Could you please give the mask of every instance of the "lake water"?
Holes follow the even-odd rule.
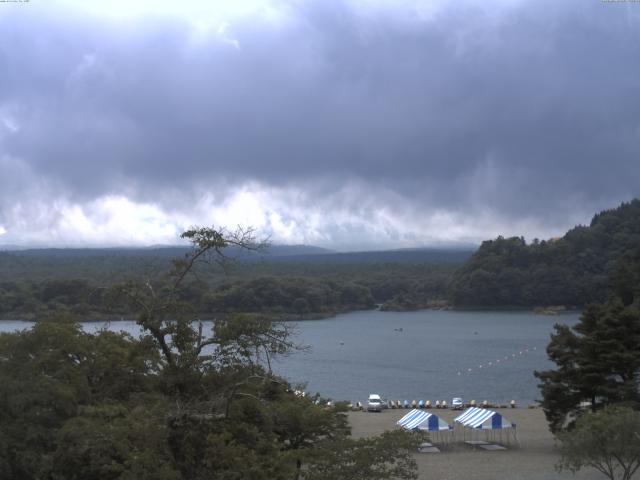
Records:
[[[297,342],[311,347],[308,352],[296,353],[274,362],[274,371],[294,382],[307,382],[307,392],[319,392],[326,397],[364,402],[369,393],[379,393],[391,399],[451,400],[454,396],[467,400],[505,402],[515,399],[519,404],[529,404],[540,397],[533,371],[551,368],[545,350],[555,323],[573,324],[579,320],[579,313],[571,312],[556,316],[544,316],[526,312],[480,312],[427,310],[415,312],[391,312],[367,311],[344,314],[328,319],[301,322],[297,324]],[[139,327],[133,322],[110,322],[109,328],[137,333]],[[30,326],[26,322],[2,321],[0,331],[13,331]],[[102,327],[101,323],[86,323],[85,329],[92,331]]]

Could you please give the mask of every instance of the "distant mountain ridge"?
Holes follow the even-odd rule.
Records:
[[[29,256],[73,257],[84,256],[88,257],[109,255],[136,256],[178,257],[191,250],[189,246],[181,246],[161,245],[142,247],[95,247],[79,248],[75,247],[67,248],[23,248],[15,246],[0,246],[0,252]],[[272,245],[266,253],[250,253],[242,252],[242,256],[266,255],[271,256],[313,255],[333,253],[333,251],[325,248],[307,245]],[[230,256],[236,256],[241,250],[231,247],[227,250]]]
[[[454,248],[444,249],[430,248],[404,249],[355,252],[333,252],[318,254],[312,256],[308,255],[275,256],[270,260],[278,262],[304,262],[317,263],[321,262],[328,263],[421,263],[450,264],[458,264],[462,263],[472,256],[473,250],[462,248],[458,249]]]
[[[477,252],[455,273],[449,289],[449,295],[454,305],[460,307],[548,306],[553,305],[581,306],[593,302],[605,301],[612,280],[626,264],[634,263],[640,256],[640,199],[636,199],[612,209],[595,214],[589,226],[578,226],[568,231],[563,237],[546,241],[535,240],[528,245],[522,237],[502,238],[483,242]]]
[[[249,261],[253,260],[287,262],[367,263],[372,262],[424,262],[447,263],[461,263],[470,257],[473,252],[472,247],[434,248],[413,248],[369,251],[339,252],[324,248],[310,245],[271,245],[266,250],[259,252],[249,252],[233,247],[225,248],[224,253],[230,257]],[[0,246],[0,252],[15,256],[48,258],[99,257],[133,257],[166,259],[180,257],[191,249],[187,246],[154,246],[150,247],[118,247],[96,248],[50,248],[18,249],[4,250]]]

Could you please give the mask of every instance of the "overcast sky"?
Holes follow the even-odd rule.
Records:
[[[79,1],[33,0],[21,3],[0,3],[0,244],[74,246],[172,244],[189,225],[251,225],[277,243],[303,243],[350,250],[476,242],[502,234],[544,238],[559,235],[577,223],[588,223],[593,213],[640,195],[640,3],[593,0],[441,0],[193,1]]]

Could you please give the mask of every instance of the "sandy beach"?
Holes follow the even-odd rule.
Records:
[[[571,479],[592,480],[605,478],[595,470],[588,469],[581,471],[575,476],[569,472],[557,473],[554,467],[559,459],[552,434],[549,432],[543,411],[539,409],[517,408],[513,409],[495,409],[517,425],[517,437],[519,445],[504,443],[508,450],[490,451],[475,449],[459,440],[445,446],[437,442],[432,442],[442,450],[438,453],[416,453],[420,479],[456,480],[491,480],[498,479],[531,480]],[[396,423],[408,410],[389,409],[380,413],[366,412],[349,412],[349,419],[354,437],[364,437],[379,434],[386,430],[397,428]],[[431,411],[450,423],[460,412],[436,409]]]

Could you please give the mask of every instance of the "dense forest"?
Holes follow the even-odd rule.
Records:
[[[610,284],[631,258],[637,257],[640,250],[640,200],[636,199],[617,208],[600,212],[594,216],[589,226],[578,226],[569,231],[561,238],[549,240],[535,240],[528,245],[523,238],[501,238],[483,242],[479,249],[455,274],[449,286],[449,298],[454,305],[461,307],[498,307],[513,306],[524,307],[557,305],[582,306],[588,303],[604,301],[610,288]]]
[[[398,311],[425,308],[527,308],[558,305],[580,307],[588,303],[605,301],[612,282],[624,277],[625,266],[640,254],[640,199],[594,215],[590,226],[576,226],[560,239],[526,241],[522,237],[502,238],[483,242],[475,254],[468,250],[400,250],[383,252],[335,253],[309,247],[271,247],[265,252],[235,256],[233,250],[220,269],[197,266],[192,279],[182,287],[181,295],[203,319],[238,312],[262,313],[281,319],[316,318],[353,310],[378,308]],[[148,249],[48,250],[10,251],[0,253],[0,319],[35,319],[62,311],[87,319],[113,319],[131,315],[124,302],[112,292],[111,286],[124,281],[145,281],[170,267],[172,258],[185,252],[185,248],[168,247]]]
[[[416,461],[410,454],[427,436],[398,430],[363,439],[351,439],[345,404],[333,404],[317,395],[303,395],[298,387],[272,373],[270,359],[300,348],[293,342],[289,324],[272,322],[262,316],[238,315],[215,319],[211,329],[194,320],[192,305],[186,301],[183,284],[193,278],[195,267],[208,256],[217,259],[216,251],[235,241],[250,248],[251,237],[225,239],[220,233],[207,228],[184,232],[193,242],[193,251],[153,278],[143,281],[128,281],[115,286],[109,291],[123,294],[142,332],[138,338],[104,329],[90,335],[64,312],[38,322],[32,329],[0,334],[0,426],[0,478],[22,480],[222,480],[253,479],[260,480],[417,479]],[[76,290],[77,284],[70,283],[69,291]]]
[[[440,305],[445,301],[447,285],[453,272],[472,254],[467,250],[400,250],[385,252],[366,252],[350,254],[321,253],[246,257],[229,255],[220,270],[200,265],[195,268],[194,277],[182,287],[181,294],[203,318],[238,312],[264,313],[282,319],[315,318],[352,310],[371,309],[381,304],[385,309],[405,310]],[[152,278],[171,265],[171,254],[184,254],[185,249],[164,248],[144,250],[37,250],[0,253],[0,318],[31,320],[64,311],[86,319],[117,319],[131,315],[124,302],[113,293],[111,286],[124,281],[142,281]]]

